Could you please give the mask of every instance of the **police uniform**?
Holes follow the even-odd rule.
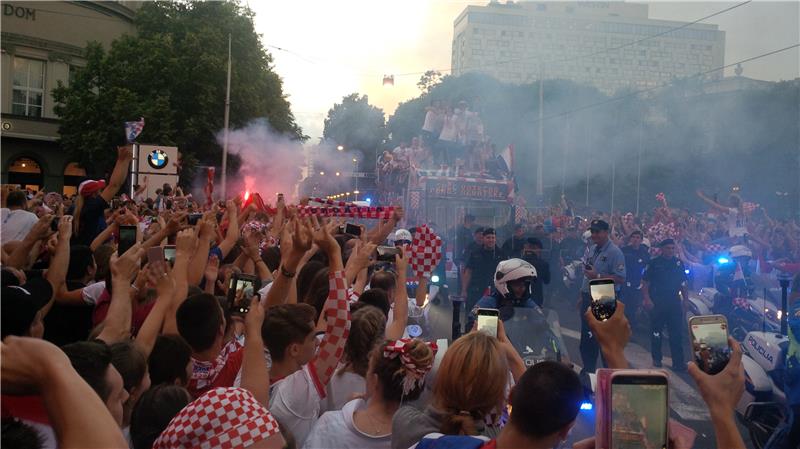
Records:
[[[469,312],[479,300],[483,297],[486,290],[492,286],[494,282],[494,277],[497,266],[500,262],[507,259],[504,253],[499,247],[496,246],[492,249],[487,249],[483,247],[476,248],[470,253],[465,267],[471,271],[471,277],[469,285],[467,286],[466,311]]]
[[[620,292],[620,299],[626,306],[625,312],[629,322],[633,325],[636,312],[641,305],[642,299],[642,293],[640,287],[643,272],[647,264],[650,260],[649,246],[642,244],[636,249],[631,245],[626,246],[621,249],[625,258],[626,270],[626,281],[623,285]]]
[[[608,277],[612,275],[625,279],[626,274],[625,259],[621,250],[610,239],[600,247],[593,243],[585,252],[583,259],[585,264],[591,265],[601,278]],[[589,279],[584,275],[581,291],[582,305],[580,312],[581,320],[581,332],[580,351],[584,370],[591,373],[595,371],[598,357],[600,350],[599,345],[589,329],[588,324],[583,315],[585,310],[591,305],[591,299],[589,288]],[[594,220],[590,227],[608,231],[608,224],[599,220]],[[615,284],[615,290],[619,290],[620,286]]]
[[[650,313],[651,329],[651,353],[654,365],[659,366],[662,358],[662,332],[665,325],[669,333],[669,341],[672,358],[672,369],[685,369],[683,355],[682,336],[685,330],[684,312],[679,294],[682,288],[685,288],[687,281],[684,264],[676,257],[668,259],[660,256],[653,259],[648,263],[643,275],[642,280],[649,282],[649,295],[654,306]]]

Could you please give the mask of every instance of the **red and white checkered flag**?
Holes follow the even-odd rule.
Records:
[[[411,245],[411,254],[409,262],[414,273],[418,276],[429,277],[440,261],[442,257],[442,241],[440,237],[436,235],[430,227],[423,225],[414,234]]]

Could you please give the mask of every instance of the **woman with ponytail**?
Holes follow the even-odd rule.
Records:
[[[345,447],[375,449],[390,449],[392,442],[392,419],[402,402],[416,400],[423,390],[425,377],[432,367],[437,345],[417,339],[401,339],[394,341],[387,341],[377,347],[372,351],[366,378],[367,390],[366,399],[356,399],[345,404],[342,410],[329,412],[322,415],[309,435],[303,447],[305,449],[336,449]]]

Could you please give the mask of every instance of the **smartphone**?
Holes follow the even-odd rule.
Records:
[[[136,239],[137,225],[119,225],[119,234],[118,255],[122,255],[129,249],[136,244]]]
[[[396,255],[400,254],[400,249],[395,247],[382,246],[377,247],[378,257],[378,261],[385,261],[394,262]]]
[[[115,198],[113,200],[112,198],[111,208],[113,212],[121,207],[121,201],[119,198]]]
[[[198,221],[202,218],[202,214],[194,213],[188,215],[188,224],[192,226],[196,225]]]
[[[344,231],[345,234],[356,236],[360,236],[361,234],[361,227],[357,225],[349,223],[348,222],[345,226]]]
[[[231,277],[229,284],[227,295],[228,301],[232,313],[242,315],[247,314],[252,297],[257,294],[260,288],[260,281],[256,276],[243,274],[238,274],[234,273]]]
[[[157,271],[162,273],[166,271],[166,262],[164,252],[164,248],[160,246],[155,246],[147,249],[147,253],[148,259],[148,263],[152,266],[156,267]]]
[[[589,282],[590,294],[592,299],[590,307],[593,314],[597,320],[602,321],[608,320],[612,316],[616,309],[616,296],[613,279],[594,279]]]
[[[57,232],[58,230],[60,219],[60,217],[54,217],[51,222],[51,229],[53,232]]]
[[[175,259],[176,255],[176,249],[175,245],[168,245],[164,246],[164,259],[170,263],[171,265],[174,264]]]
[[[610,417],[606,424],[610,441],[608,447],[612,449],[645,448],[657,448],[668,449],[668,421],[669,415],[667,375],[663,371],[653,370],[619,370],[611,374],[608,408]]]
[[[731,350],[728,344],[728,325],[725,315],[705,315],[703,316],[694,316],[689,319],[689,331],[695,362],[702,371],[712,375],[721,372],[727,364],[731,355]]]
[[[499,314],[499,309],[482,308],[477,309],[477,330],[485,332],[494,337],[497,337],[497,333]]]

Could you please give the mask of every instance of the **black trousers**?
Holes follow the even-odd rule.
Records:
[[[589,293],[581,292],[582,304],[580,311],[581,325],[581,336],[579,348],[584,371],[591,373],[595,372],[597,365],[597,359],[600,352],[600,348],[598,343],[589,329],[588,323],[584,317],[584,313],[591,303],[591,297]]]
[[[651,331],[651,354],[654,362],[660,362],[662,359],[662,350],[663,330],[666,326],[669,336],[669,342],[672,359],[672,368],[679,367],[684,368],[683,346],[682,342],[686,324],[684,317],[684,313],[679,299],[675,298],[670,301],[654,301],[654,307],[650,313]]]
[[[625,285],[620,289],[620,299],[625,305],[625,313],[626,317],[633,328],[637,311],[642,303],[642,291],[634,287]]]

